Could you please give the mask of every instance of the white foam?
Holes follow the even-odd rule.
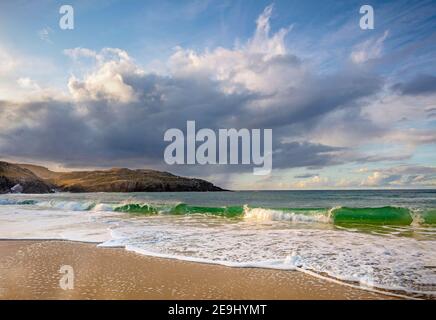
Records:
[[[285,212],[281,210],[268,209],[262,208],[249,208],[248,206],[244,206],[244,220],[261,222],[276,221],[302,222],[318,222],[327,223],[331,222],[329,216],[318,212],[306,212],[305,214],[301,213],[293,212]]]
[[[123,246],[130,250],[147,255],[239,267],[249,266],[267,268],[290,270],[294,269],[328,275],[329,277],[343,281],[352,281],[367,289],[371,287],[415,293],[423,293],[436,296],[436,281],[434,272],[430,267],[435,266],[436,254],[433,249],[436,245],[436,241],[418,241],[414,239],[389,236],[378,236],[341,230],[297,229],[271,229],[247,222],[243,224],[232,224],[213,226],[205,226],[192,220],[190,225],[176,226],[163,217],[150,220],[142,220],[143,224],[122,226],[112,235],[114,239],[102,245],[109,246]]]
[[[96,204],[93,208],[92,211],[99,212],[109,212],[113,211],[113,206],[109,204],[99,203],[100,204]]]
[[[80,215],[73,211],[57,211],[41,209],[34,210],[18,207],[12,208],[0,208],[0,239],[47,239],[58,240],[60,239],[86,242],[101,242],[111,239],[110,234],[107,229],[107,223],[93,220],[89,214],[82,214]]]
[[[95,204],[91,201],[67,201],[52,200],[48,201],[42,201],[37,203],[36,205],[40,207],[48,208],[52,208],[61,210],[74,211],[86,211],[93,207],[94,205]]]

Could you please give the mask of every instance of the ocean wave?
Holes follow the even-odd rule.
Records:
[[[380,289],[400,292],[427,298],[436,296],[436,290],[433,272],[429,267],[434,259],[434,241],[423,241],[418,244],[417,240],[409,238],[380,237],[365,233],[338,232],[331,229],[278,229],[258,228],[252,225],[242,227],[232,224],[206,227],[192,223],[184,226],[168,223],[169,219],[161,218],[147,224],[147,228],[135,227],[131,224],[112,233],[112,239],[99,245],[103,247],[123,247],[131,251],[146,255],[206,263],[219,264],[231,267],[250,267],[300,271],[330,280],[353,285],[362,289],[376,290]]]
[[[259,221],[263,222],[272,221],[279,221],[302,222],[315,222],[330,223],[331,220],[328,209],[318,209],[320,210],[308,209],[310,210],[302,209],[288,210],[288,211],[277,209],[254,208],[250,208],[246,205],[244,208],[244,219],[251,221]]]
[[[124,212],[133,214],[150,215],[158,214],[158,210],[154,207],[146,203],[129,203],[121,205],[115,207],[113,211],[120,212]]]
[[[402,207],[389,206],[379,207],[344,207],[340,206],[332,208],[272,208],[244,206],[223,206],[219,207],[192,205],[181,203],[174,205],[156,205],[145,202],[138,202],[134,200],[124,201],[120,203],[111,204],[89,201],[66,201],[56,200],[44,201],[30,200],[0,199],[0,205],[35,205],[39,207],[69,211],[112,211],[144,216],[161,214],[172,215],[187,215],[194,214],[218,216],[243,219],[247,221],[255,221],[259,222],[278,221],[301,222],[308,223],[313,222],[334,224],[339,226],[344,225],[362,224],[375,225],[397,225],[401,226],[416,225],[436,225],[436,209],[431,208],[419,209],[413,209]]]
[[[362,224],[375,225],[429,225],[436,224],[436,209],[424,209],[414,210],[406,208],[396,207],[391,206],[379,207],[352,208],[348,207],[337,207],[329,209],[317,209],[295,208],[281,209],[251,208],[245,205],[244,216],[247,220],[262,221],[279,221],[302,222],[311,222],[332,223],[339,226],[344,225]]]
[[[252,267],[297,270],[314,274],[343,282],[350,282],[362,288],[370,287],[436,297],[436,284],[434,276],[435,246],[434,227],[435,209],[412,209],[397,207],[356,208],[348,207],[320,208],[266,208],[246,206],[195,206],[184,203],[157,203],[130,199],[123,201],[119,198],[106,200],[97,195],[92,202],[87,194],[81,201],[68,201],[64,198],[47,200],[36,197],[32,205],[18,205],[24,198],[19,199],[9,196],[1,202],[14,206],[12,211],[7,205],[0,209],[0,239],[65,239],[79,241],[97,242],[102,246],[119,246],[139,253],[195,261],[221,264],[234,267]],[[135,215],[136,219],[128,219],[129,214]],[[218,219],[209,220],[210,215]],[[258,226],[257,222],[268,222]],[[400,232],[406,236],[397,236]],[[274,224],[269,221],[282,222]]]
[[[35,200],[22,200],[4,199],[0,199],[0,205],[32,205],[37,203],[37,201]]]
[[[46,208],[50,208],[68,211],[88,211],[95,207],[96,203],[91,201],[87,201],[83,202],[79,201],[65,201],[52,200],[48,201],[44,201],[38,202],[35,204],[40,207]]]

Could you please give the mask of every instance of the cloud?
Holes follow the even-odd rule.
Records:
[[[19,66],[20,62],[17,58],[16,58],[9,52],[0,46],[0,73],[5,74],[11,73],[13,71]]]
[[[17,81],[17,83],[21,88],[29,90],[39,90],[41,89],[39,85],[34,81],[31,79],[27,77],[23,78],[19,78]]]
[[[383,34],[383,35],[378,38],[373,38],[365,41],[355,46],[353,51],[351,52],[350,57],[353,62],[357,64],[361,64],[374,59],[381,57],[383,48],[383,44],[389,34],[389,32],[387,29]]]
[[[393,86],[392,89],[398,92],[403,95],[408,95],[415,96],[419,95],[436,94],[436,77],[431,75],[422,74],[418,75],[409,81],[404,83],[398,83]]]
[[[374,170],[367,178],[362,181],[360,185],[364,187],[384,187],[388,186],[395,187],[402,187],[407,186],[411,187],[416,186],[436,186],[436,167],[418,166],[399,166],[394,168]]]
[[[401,177],[401,175],[395,174],[389,174],[378,171],[375,171],[369,176],[360,184],[363,186],[368,186],[372,187],[377,186],[384,186],[389,185],[389,184],[399,180]]]
[[[107,48],[103,49],[99,55],[93,51],[81,48],[74,49],[65,51],[66,54],[74,58],[84,57],[93,57],[97,59],[97,67],[83,79],[78,79],[74,76],[70,77],[68,84],[69,91],[75,100],[82,101],[94,100],[95,101],[104,100],[112,102],[117,102],[125,104],[138,101],[138,97],[133,87],[125,82],[124,77],[127,76],[131,77],[142,76],[144,73],[131,59],[127,52],[119,49]]]
[[[402,165],[391,167],[374,169],[362,168],[355,170],[354,175],[348,175],[344,177],[341,175],[325,173],[322,177],[319,173],[296,175],[293,178],[298,180],[293,182],[291,178],[278,179],[274,185],[284,189],[321,189],[326,188],[330,189],[341,188],[400,188],[429,187],[431,188],[436,186],[436,167],[424,166]],[[267,186],[272,181],[262,181],[257,183],[257,187],[260,188]],[[287,175],[285,173],[281,173],[282,177]]]
[[[302,180],[292,184],[291,187],[296,188],[302,189],[307,188],[319,188],[326,187],[330,185],[330,179],[326,177],[322,177],[318,175],[316,175],[306,180]]]
[[[190,77],[207,78],[217,81],[223,91],[227,93],[242,92],[246,90],[257,92],[267,95],[286,90],[298,84],[306,75],[306,70],[297,57],[287,52],[285,44],[285,38],[291,28],[283,28],[270,36],[270,20],[273,7],[269,5],[256,21],[256,29],[253,37],[248,40],[246,44],[230,49],[219,47],[211,51],[199,53],[191,49],[177,47],[169,62],[171,73],[178,77]]]
[[[67,82],[68,94],[62,95],[39,88],[44,94],[30,96],[24,101],[0,100],[0,154],[32,161],[54,162],[69,167],[107,167],[118,166],[141,167],[148,166],[187,175],[221,176],[215,179],[236,179],[231,174],[251,171],[251,166],[165,166],[162,155],[167,144],[163,140],[163,133],[170,128],[184,129],[188,120],[195,120],[198,128],[250,128],[273,129],[273,170],[304,167],[318,168],[355,162],[396,161],[404,159],[404,155],[397,156],[369,155],[355,150],[359,145],[389,137],[399,143],[413,135],[405,134],[403,138],[386,123],[390,120],[383,112],[401,106],[390,119],[398,115],[409,116],[410,105],[402,100],[403,105],[397,103],[401,97],[382,99],[378,96],[385,86],[384,78],[373,72],[348,63],[334,72],[324,73],[302,56],[298,56],[287,48],[285,39],[293,27],[282,28],[273,33],[270,23],[273,7],[269,5],[258,18],[253,36],[244,43],[231,48],[220,47],[202,51],[178,47],[166,62],[167,73],[148,73],[124,50],[117,48],[104,48],[97,51],[81,47],[64,50],[64,54],[72,60],[73,72]],[[369,49],[371,53],[357,59],[359,63],[379,57],[387,33],[380,38],[354,49],[359,50]],[[316,175],[295,175],[302,187],[331,185],[333,179]],[[431,131],[416,130],[416,143],[432,143],[434,136]],[[29,76],[18,77],[18,86],[38,91],[38,86]],[[428,100],[422,115],[428,116]],[[390,103],[378,107],[390,99]]]

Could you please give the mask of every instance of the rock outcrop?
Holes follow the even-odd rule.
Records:
[[[55,178],[50,181],[64,191],[77,192],[157,192],[180,191],[224,191],[220,188],[215,186],[211,183],[204,180],[186,178],[178,176],[165,172],[150,170],[133,170],[122,168],[124,169],[115,169],[100,171],[88,171],[64,173]]]
[[[26,164],[21,164],[17,165],[4,162],[0,162],[0,193],[5,193],[12,192],[11,188],[19,184],[22,188],[22,193],[47,193],[53,190],[68,192],[166,192],[170,191],[174,192],[179,191],[225,191],[205,180],[188,178],[177,176],[167,172],[163,172],[152,170],[133,170],[124,168],[118,169],[90,171],[60,172],[54,172],[44,167]],[[21,190],[18,186],[14,190]]]
[[[0,193],[18,192],[27,193],[48,193],[52,192],[53,187],[50,183],[45,181],[39,177],[29,170],[21,167],[17,165],[5,162],[0,162]]]

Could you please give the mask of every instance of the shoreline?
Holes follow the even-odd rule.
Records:
[[[369,299],[399,299],[391,295],[374,292],[330,281],[298,271],[291,271],[255,268],[235,268],[217,265],[141,255],[121,248],[97,247],[97,243],[78,242],[66,240],[24,240],[0,240],[0,299],[123,299],[144,300],[169,299],[182,300],[205,299],[240,299],[293,300],[312,299],[316,300]],[[59,271],[63,265],[72,266],[74,273],[74,288],[70,290],[63,290],[59,283],[63,275]]]

